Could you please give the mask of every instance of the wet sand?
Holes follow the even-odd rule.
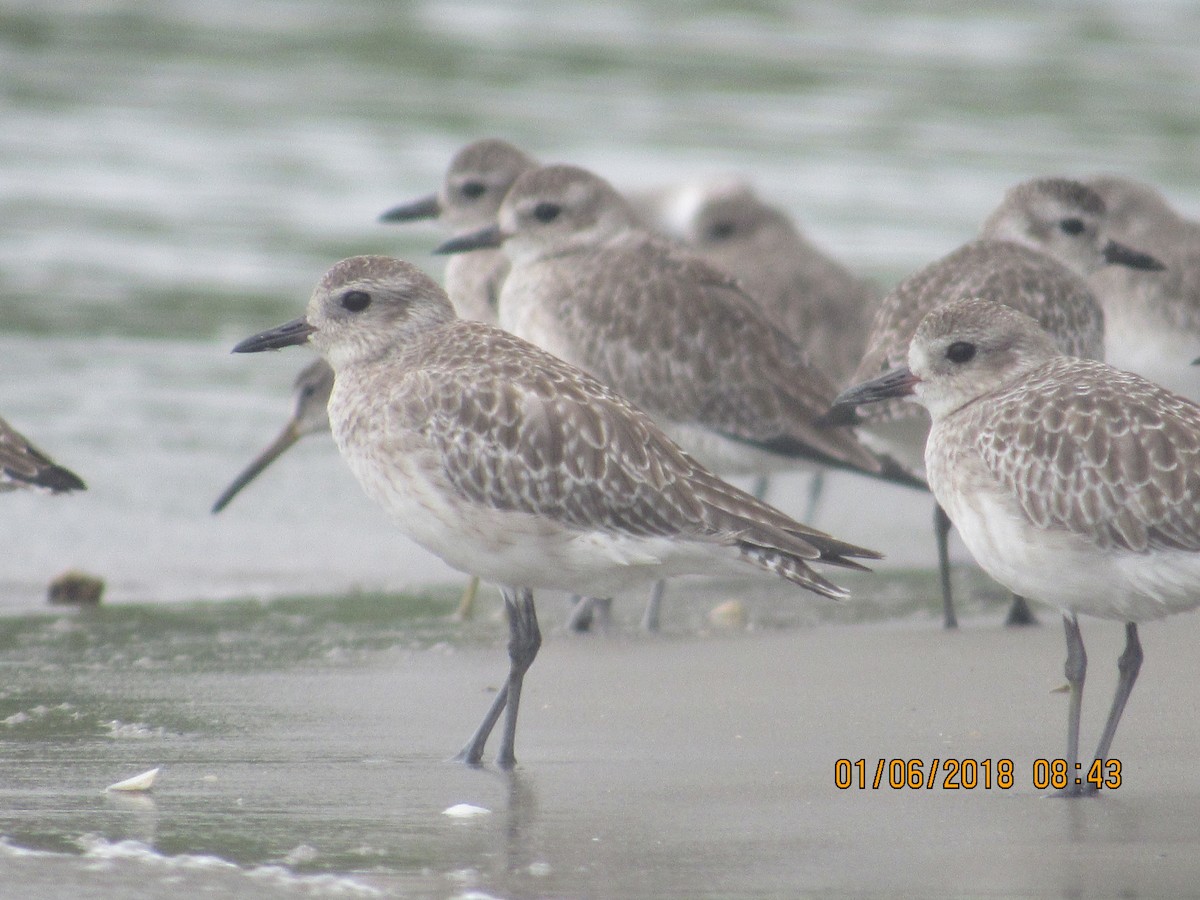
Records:
[[[958,633],[943,633],[930,615],[903,621],[648,637],[626,630],[579,638],[551,628],[562,608],[543,603],[548,638],[527,680],[514,774],[448,762],[489,702],[506,664],[499,623],[480,621],[469,629],[479,640],[420,648],[404,645],[299,668],[263,666],[195,672],[131,670],[120,678],[121,699],[155,722],[185,713],[190,726],[99,746],[44,742],[8,747],[12,766],[0,799],[9,812],[1,830],[18,846],[55,846],[50,834],[145,842],[159,854],[152,863],[131,858],[80,861],[80,886],[99,868],[122,884],[157,892],[173,885],[243,896],[276,896],[274,886],[245,874],[267,864],[291,872],[350,876],[340,889],[404,896],[551,897],[881,895],[1157,896],[1191,894],[1200,878],[1200,775],[1192,759],[1198,742],[1195,615],[1143,627],[1146,662],[1113,749],[1122,763],[1122,786],[1081,802],[1049,799],[1033,783],[1033,760],[1061,756],[1065,724],[1060,624],[1048,613],[1041,628],[1007,631],[993,614],[972,616]],[[1013,787],[966,789],[908,789],[836,788],[835,761],[864,759],[869,781],[879,758],[932,760],[1012,761]],[[1092,667],[1085,698],[1084,750],[1093,747],[1109,701],[1122,634],[1120,625],[1088,621],[1083,625]],[[99,795],[103,785],[159,763],[165,768],[154,793],[140,800]],[[49,870],[44,859],[0,857],[0,877],[35,885]],[[161,863],[198,853],[237,863],[240,870]],[[491,811],[474,818],[452,819],[442,811],[465,802]],[[75,879],[57,870],[50,882],[56,894]],[[321,895],[321,882],[291,885]]]

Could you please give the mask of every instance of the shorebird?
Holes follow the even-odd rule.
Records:
[[[341,260],[317,284],[304,317],[240,342],[234,352],[254,352],[311,342],[336,373],[329,411],[335,442],[366,493],[382,505],[407,535],[454,567],[501,584],[510,627],[509,678],[459,758],[471,764],[480,763],[487,738],[503,712],[506,720],[497,762],[504,769],[515,765],[514,738],[523,679],[541,644],[532,590],[547,588],[600,597],[645,581],[681,574],[764,574],[782,578],[829,598],[847,594],[809,566],[814,561],[861,570],[856,560],[880,556],[801,524],[716,477],[670,440],[650,418],[598,380],[499,328],[458,318],[444,292],[416,267],[395,259],[375,256]]]
[[[1137,242],[1153,252],[1165,265],[1165,269],[1147,271],[1109,266],[1090,275],[1089,283],[1104,311],[1106,327],[1105,361],[1144,376],[1194,400],[1200,400],[1200,371],[1187,364],[1200,348],[1200,222],[1183,217],[1150,185],[1117,176],[1098,176],[1087,183],[1103,197],[1110,210],[1113,234],[1124,242]]]
[[[39,489],[55,494],[87,489],[85,483],[71,471],[55,463],[4,420],[0,418],[0,492],[28,489]]]
[[[294,382],[292,415],[277,436],[235,478],[216,500],[211,511],[214,515],[222,511],[236,495],[301,438],[312,434],[329,433],[330,425],[327,408],[334,380],[333,370],[323,358],[318,357],[298,374]],[[478,578],[472,576],[463,592],[452,618],[461,622],[471,618],[479,585]]]
[[[435,219],[445,223],[451,233],[480,228],[493,223],[502,200],[517,177],[523,172],[536,167],[537,162],[512,145],[502,140],[490,138],[470,143],[457,152],[451,161],[438,192],[391,208],[380,216],[382,222],[398,222]],[[509,268],[509,261],[503,251],[497,249],[468,256],[454,257],[447,261],[443,279],[445,289],[460,316],[494,324],[497,320],[497,303],[500,289]]]
[[[1092,789],[1079,765],[1079,723],[1087,659],[1076,615],[1080,613],[1126,622],[1126,646],[1118,662],[1119,684],[1095,756],[1104,762],[1143,659],[1136,624],[1200,606],[1200,406],[1147,380],[1096,361],[1065,356],[1053,338],[1029,316],[988,300],[964,299],[934,310],[923,319],[912,341],[907,365],[848,391],[848,401],[866,402],[914,394],[933,419],[925,454],[930,486],[977,561],[994,578],[1016,593],[1062,610],[1067,641],[1066,675],[1070,689],[1067,753],[1070,796]]]
[[[880,291],[811,243],[785,212],[764,202],[747,182],[735,179],[685,187],[674,195],[666,214],[683,240],[706,260],[737,278],[748,295],[758,303],[763,312],[804,350],[809,361],[839,387],[845,386],[866,348],[866,340]],[[812,521],[824,483],[822,470],[813,473],[804,520]],[[761,476],[753,493],[762,498],[767,488],[767,476]]]
[[[763,201],[747,183],[737,180],[700,185],[678,192],[669,214],[683,240],[703,258],[736,277],[750,297],[758,302],[765,314],[803,348],[810,362],[839,387],[845,386],[866,349],[866,341],[881,292],[814,245],[785,212]]]
[[[292,415],[278,435],[230,484],[222,493],[212,507],[212,514],[220,513],[236,495],[281,455],[301,438],[311,434],[328,433],[330,426],[326,408],[333,385],[333,371],[323,359],[318,358],[301,370],[294,381]]]
[[[1107,263],[1142,269],[1162,268],[1156,259],[1110,239],[1105,232],[1105,203],[1096,193],[1080,183],[1059,177],[1026,181],[1010,189],[999,207],[986,220],[979,237],[905,279],[886,296],[878,309],[864,355],[852,380],[861,382],[903,363],[918,322],[932,309],[968,295],[1003,304],[1029,314],[1057,340],[1062,351],[1074,356],[1103,359],[1105,317],[1084,278]],[[929,418],[917,405],[895,402],[856,411],[845,405],[827,418],[834,423],[857,423],[908,464],[918,467],[929,428]],[[956,626],[950,581],[947,542],[949,523],[940,507],[935,517],[945,627]],[[1007,621],[1017,625],[1030,620],[1026,604],[1015,599]]]
[[[671,437],[721,475],[761,475],[805,465],[839,468],[922,489],[926,486],[892,459],[867,449],[849,428],[822,428],[813,422],[837,393],[832,381],[805,360],[804,350],[769,320],[733,277],[692,253],[644,229],[630,205],[607,181],[579,167],[554,164],[528,171],[515,181],[499,210],[497,224],[447,240],[436,252],[461,252],[503,246],[513,263],[500,295],[499,325],[595,376],[648,412]]]

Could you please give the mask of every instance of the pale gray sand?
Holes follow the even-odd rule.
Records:
[[[98,708],[126,703],[147,727],[140,737],[118,732],[111,741],[12,741],[5,755],[14,763],[0,788],[0,830],[16,846],[63,847],[83,834],[88,856],[24,857],[0,852],[0,882],[21,878],[32,896],[61,896],[64,888],[105,882],[157,896],[184,886],[225,896],[277,896],[262,866],[277,863],[286,877],[340,877],[388,896],[597,897],[670,896],[924,895],[1156,896],[1189,893],[1200,878],[1200,774],[1193,762],[1199,736],[1195,649],[1200,620],[1190,614],[1144,627],[1147,663],[1113,754],[1123,762],[1121,788],[1077,803],[1045,798],[1031,783],[1034,759],[1059,755],[1066,696],[1049,692],[1061,683],[1062,635],[1057,625],[1013,632],[980,614],[949,635],[923,615],[913,621],[807,627],[705,636],[689,631],[648,639],[626,632],[587,640],[551,633],[527,682],[519,767],[513,775],[447,762],[499,685],[505,669],[500,624],[478,623],[465,644],[415,649],[403,638],[392,649],[328,651],[302,666],[222,665],[214,671],[148,662],[108,674]],[[838,758],[854,760],[1012,759],[1015,784],[1011,790],[837,790],[833,775]],[[1083,622],[1095,668],[1083,724],[1089,743],[1102,721],[1122,632],[1114,624]],[[100,795],[103,785],[153,765],[165,765],[156,791],[141,803]],[[796,592],[754,609],[786,613],[788,603],[827,603]],[[450,819],[442,811],[462,802],[492,811],[476,819]],[[198,853],[238,863],[240,870],[181,858]],[[145,841],[156,850],[140,857],[120,840]]]

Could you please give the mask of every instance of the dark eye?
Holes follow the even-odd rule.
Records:
[[[463,184],[460,190],[463,196],[469,199],[475,199],[483,195],[486,191],[486,185],[478,181],[470,181]]]
[[[707,230],[708,237],[713,240],[725,240],[731,237],[735,234],[736,229],[733,222],[723,221],[713,223]]]
[[[945,354],[946,358],[952,362],[960,364],[969,361],[975,356],[977,349],[973,343],[962,341],[957,341],[949,345]]]
[[[361,290],[350,290],[341,296],[341,304],[343,308],[351,312],[360,312],[368,307],[372,299],[369,293]]]
[[[548,223],[556,219],[561,212],[561,208],[558,204],[547,202],[540,202],[534,209],[533,214],[536,219],[543,223]]]
[[[1085,224],[1080,218],[1068,218],[1060,221],[1059,226],[1062,231],[1069,235],[1077,235],[1082,233],[1085,229]]]

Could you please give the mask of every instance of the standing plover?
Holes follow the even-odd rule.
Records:
[[[486,324],[458,319],[442,289],[415,267],[387,257],[354,257],[334,265],[314,290],[305,317],[243,341],[235,351],[252,352],[311,342],[337,373],[328,410],[336,443],[366,493],[387,509],[406,534],[453,566],[502,585],[510,627],[510,677],[460,758],[475,765],[501,712],[508,712],[497,764],[511,768],[522,679],[541,646],[532,590],[545,587],[601,597],[638,583],[681,574],[770,574],[832,598],[846,593],[809,567],[815,561],[861,569],[854,559],[880,556],[803,525],[717,478],[676,445],[646,415],[599,381],[515,336]]]
[[[381,221],[398,222],[437,218],[453,233],[484,227],[494,222],[501,202],[514,181],[523,172],[537,166],[535,161],[510,143],[499,139],[489,138],[470,143],[456,153],[450,163],[438,192],[394,207],[382,214]],[[491,250],[468,256],[454,257],[447,261],[443,279],[445,289],[460,316],[495,324],[499,291],[510,266],[508,259],[502,250]]]
[[[911,343],[908,364],[850,390],[847,399],[856,403],[914,395],[933,417],[925,455],[930,486],[977,561],[993,577],[1019,595],[1062,609],[1067,643],[1066,675],[1070,688],[1067,751],[1068,795],[1096,788],[1078,759],[1079,725],[1086,661],[1077,613],[1126,622],[1126,647],[1118,662],[1119,684],[1094,758],[1103,764],[1143,659],[1136,624],[1200,606],[1200,406],[1153,383],[1100,362],[1065,356],[1053,338],[1029,316],[988,300],[965,299],[938,308],[924,317]]]
[[[980,237],[906,278],[885,297],[877,312],[865,354],[852,380],[861,382],[904,362],[915,327],[931,309],[967,295],[1001,303],[1029,314],[1058,341],[1060,347],[1069,355],[1100,359],[1104,352],[1104,314],[1084,279],[1091,272],[1109,262],[1142,269],[1162,266],[1153,258],[1109,239],[1105,231],[1105,204],[1096,193],[1080,183],[1059,177],[1026,181],[1010,189],[999,207],[985,221]],[[832,421],[856,421],[908,464],[918,465],[929,427],[929,418],[918,406],[896,402],[864,409],[861,413],[830,417]],[[946,627],[956,625],[949,575],[948,524],[941,508],[934,512]],[[1016,601],[1008,617],[1014,624],[1028,617],[1022,602]]]

